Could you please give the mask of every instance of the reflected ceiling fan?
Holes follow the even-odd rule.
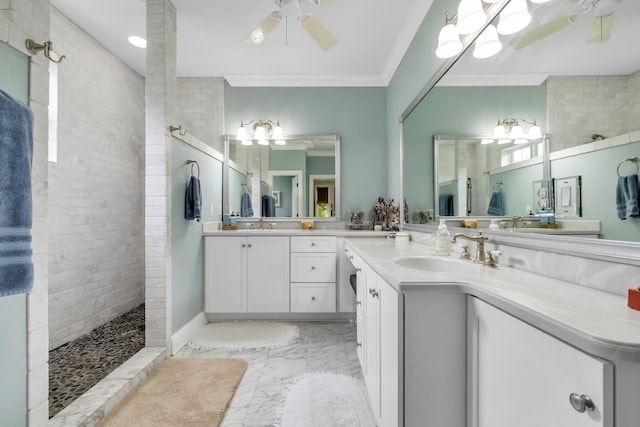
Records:
[[[279,7],[279,10],[272,12],[245,38],[245,42],[256,45],[262,43],[267,35],[285,18],[285,25],[290,17],[295,17],[302,25],[306,31],[322,49],[326,50],[330,49],[336,45],[337,41],[334,36],[330,33],[320,21],[309,13],[303,11],[301,5],[301,0],[274,0],[275,4]],[[333,0],[308,0],[311,4],[319,5],[327,3]]]
[[[512,39],[510,43],[515,50],[522,49],[529,45],[549,36],[569,26],[577,21],[583,16],[589,13],[594,14],[586,41],[589,43],[600,43],[609,40],[614,21],[614,13],[613,6],[623,0],[566,0],[567,2],[577,4],[576,10]]]

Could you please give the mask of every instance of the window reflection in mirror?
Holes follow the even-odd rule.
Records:
[[[339,164],[339,137],[335,135],[291,136],[285,139],[285,144],[279,145],[272,142],[268,145],[246,145],[229,137],[225,138],[228,149],[228,176],[226,183],[225,212],[242,217],[302,218],[306,217],[325,218],[336,218],[339,211]],[[246,209],[248,203],[252,209]]]

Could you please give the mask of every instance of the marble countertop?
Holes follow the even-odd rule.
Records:
[[[270,229],[257,229],[239,228],[236,230],[203,230],[203,236],[207,237],[212,236],[256,236],[260,235],[269,236],[277,235],[286,236],[307,236],[311,235],[324,236],[357,237],[369,237],[385,238],[391,232],[381,232],[370,230],[354,230],[344,229],[318,228],[310,230],[280,228]]]
[[[504,266],[493,268],[476,264],[469,260],[460,260],[454,256],[446,257],[436,257],[428,246],[412,242],[396,242],[392,239],[368,239],[348,238],[348,246],[395,289],[406,294],[420,290],[436,290],[465,293],[479,298],[528,323],[588,353],[611,360],[622,359],[640,361],[640,311],[628,308],[626,298],[598,290]],[[446,265],[451,264],[451,268],[443,268],[438,273],[399,265],[396,260],[402,257],[425,257],[431,257]]]

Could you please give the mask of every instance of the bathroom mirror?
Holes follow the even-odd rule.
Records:
[[[460,134],[483,135],[491,132],[498,119],[514,117],[537,121],[543,131],[550,133],[548,155],[543,164],[543,170],[548,170],[551,177],[582,176],[583,200],[583,218],[602,221],[602,239],[640,241],[640,226],[637,221],[620,221],[616,216],[615,201],[616,165],[626,157],[638,155],[640,100],[637,93],[640,86],[640,56],[631,54],[630,46],[640,44],[640,34],[635,30],[640,11],[640,1],[600,2],[585,1],[580,4],[574,2],[528,3],[533,22],[521,34],[541,28],[551,22],[573,14],[584,5],[589,9],[579,15],[574,22],[524,47],[518,45],[518,36],[500,36],[504,49],[496,56],[481,60],[474,57],[472,45],[433,87],[422,89],[426,94],[402,121],[403,147],[403,192],[409,206],[409,222],[414,222],[415,212],[424,209],[437,210],[435,177],[429,175],[431,165],[435,165],[433,137],[437,134]],[[602,23],[608,29],[612,22],[611,32],[600,37],[591,30]],[[525,194],[531,194],[531,182],[518,190]],[[524,211],[525,205],[518,207],[518,214]],[[435,51],[437,39],[432,42]]]
[[[340,137],[334,133],[330,135],[299,135],[287,137],[279,145],[270,140],[268,145],[260,145],[255,142],[251,145],[245,145],[240,141],[231,136],[225,136],[225,145],[227,165],[223,202],[225,212],[242,217],[309,218],[324,218],[337,220],[340,206]],[[251,202],[251,213],[246,208],[247,197]],[[265,202],[270,209],[262,209]],[[243,194],[246,199],[243,205]]]

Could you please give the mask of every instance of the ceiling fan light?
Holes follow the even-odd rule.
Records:
[[[488,58],[500,52],[502,48],[502,44],[500,40],[495,26],[491,24],[480,34],[475,42],[475,47],[473,53],[473,57],[480,59]]]
[[[516,33],[522,30],[530,23],[532,18],[530,13],[528,11],[526,0],[511,0],[503,10],[502,10],[497,28],[498,33],[504,35],[508,35]]]
[[[254,139],[258,140],[262,140],[266,138],[266,134],[264,126],[256,126],[255,130]]]
[[[528,139],[533,140],[540,139],[542,138],[542,134],[541,129],[534,121],[534,125],[532,125],[529,129],[528,135]]]
[[[486,23],[487,17],[483,9],[481,0],[461,0],[458,8],[457,17],[457,29],[459,34],[464,35],[472,33],[478,30]]]
[[[438,46],[436,50],[436,56],[440,58],[449,58],[454,56],[461,52],[463,46],[459,38],[458,30],[454,24],[447,24],[441,29],[438,40]]]

